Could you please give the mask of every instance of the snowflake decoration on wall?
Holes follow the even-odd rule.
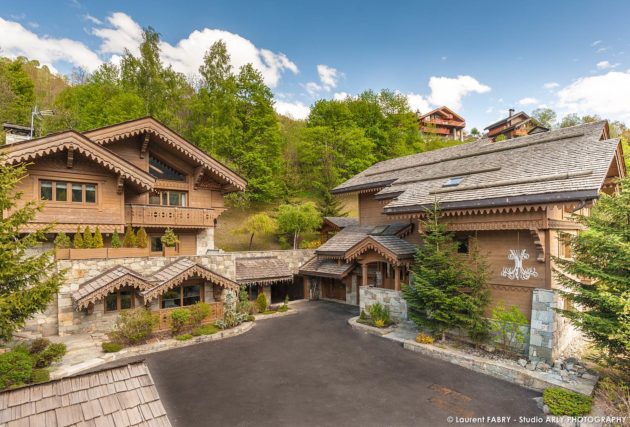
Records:
[[[508,259],[514,261],[514,267],[505,267],[502,269],[501,276],[506,277],[511,280],[527,280],[531,277],[539,277],[534,267],[524,268],[523,265],[523,261],[529,259],[529,255],[525,249],[520,250],[510,249],[509,252]]]

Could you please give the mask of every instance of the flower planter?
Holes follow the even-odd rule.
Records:
[[[56,248],[55,251],[55,258],[58,260],[63,260],[70,259],[70,249],[68,248]]]
[[[110,258],[135,257],[144,257],[150,255],[150,248],[108,248],[106,257]]]
[[[107,248],[92,248],[90,249],[69,249],[69,258],[73,260],[78,260],[96,258],[107,258]]]
[[[176,256],[177,254],[177,252],[176,247],[172,247],[164,246],[163,249],[163,256],[167,257]]]

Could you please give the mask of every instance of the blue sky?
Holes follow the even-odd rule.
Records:
[[[188,75],[194,74],[207,47],[219,37],[226,40],[236,66],[251,61],[260,69],[275,93],[278,111],[302,118],[315,99],[354,95],[366,89],[388,88],[406,94],[414,107],[424,111],[445,103],[466,117],[469,129],[474,126],[482,128],[506,114],[508,107],[528,111],[544,105],[563,113],[593,114],[630,123],[630,27],[626,24],[630,13],[630,1],[539,1],[531,2],[453,1],[449,3],[416,1],[326,1],[185,1],[99,1],[77,0],[44,1],[2,0],[0,11],[0,56],[25,55],[50,65],[59,72],[68,73],[74,65],[92,69],[102,61],[117,60],[125,47],[135,49],[140,28],[151,25],[163,35],[163,59]]]

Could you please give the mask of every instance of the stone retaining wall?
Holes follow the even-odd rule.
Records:
[[[360,286],[360,309],[367,311],[367,307],[378,302],[389,309],[392,320],[397,321],[407,320],[407,307],[406,302],[402,297],[400,292],[398,291],[382,288]]]

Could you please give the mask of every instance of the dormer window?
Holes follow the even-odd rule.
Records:
[[[442,186],[445,187],[453,187],[458,185],[463,181],[464,177],[459,176],[457,177],[453,177],[448,179],[448,181]]]
[[[164,180],[181,181],[183,182],[187,180],[184,174],[183,174],[159,160],[152,155],[149,155],[149,173],[155,178]]]

